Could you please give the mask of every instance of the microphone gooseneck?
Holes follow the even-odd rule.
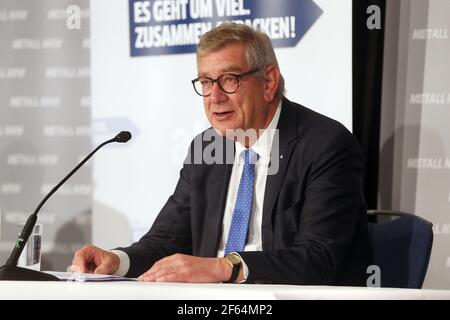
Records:
[[[44,273],[17,267],[17,263],[26,243],[28,240],[36,223],[38,213],[41,208],[52,195],[83,165],[101,148],[106,145],[114,142],[125,143],[131,139],[131,133],[127,131],[122,131],[115,137],[102,143],[90,153],[68,174],[49,192],[39,204],[32,215],[27,220],[16,242],[13,250],[5,265],[0,268],[0,280],[59,280],[56,278]],[[55,279],[48,278],[47,276],[53,277]]]

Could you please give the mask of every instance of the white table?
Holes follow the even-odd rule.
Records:
[[[123,282],[45,282],[23,281],[0,281],[0,300],[17,299],[59,299],[63,300],[70,299],[116,299],[125,300],[129,299],[136,300],[146,299],[155,300],[161,299],[166,300],[288,300],[292,299],[317,300],[341,299],[346,300],[354,299],[363,300],[415,299],[419,300],[432,299],[450,299],[450,290],[441,290],[381,288],[347,287],[319,286],[256,285],[238,284],[194,284]]]

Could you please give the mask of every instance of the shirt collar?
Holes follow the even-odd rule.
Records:
[[[275,113],[271,121],[268,126],[264,130],[263,134],[262,134],[251,148],[254,151],[258,154],[259,158],[264,160],[265,162],[270,160],[270,154],[274,135],[277,129],[279,119],[281,111],[281,107],[282,103],[280,100]],[[246,150],[245,146],[238,142],[235,142],[236,157],[235,158],[239,163],[243,163],[243,151]]]

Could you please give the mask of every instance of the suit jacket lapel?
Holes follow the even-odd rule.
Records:
[[[224,141],[224,160],[223,164],[213,165],[214,175],[213,181],[217,181],[218,182],[208,186],[209,192],[215,196],[211,199],[213,208],[205,215],[207,232],[204,233],[203,246],[204,252],[202,252],[204,256],[212,257],[216,256],[219,244],[222,234],[222,223],[227,197],[229,183],[233,165],[235,148],[234,147],[234,142],[226,138],[222,138]],[[227,150],[229,156],[226,160]],[[229,154],[232,150],[232,156]]]
[[[269,250],[274,247],[273,236],[273,227],[272,222],[273,210],[278,197],[279,193],[290,159],[293,150],[295,145],[294,141],[297,139],[295,114],[291,108],[294,108],[286,98],[283,99],[281,112],[277,128],[278,130],[271,149],[271,166],[276,160],[279,163],[277,172],[274,174],[269,174],[267,177],[263,207],[262,228],[262,242],[263,250]],[[277,148],[277,139],[279,142],[279,148]]]

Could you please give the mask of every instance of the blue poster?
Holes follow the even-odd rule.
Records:
[[[130,46],[131,57],[139,56],[160,55],[186,53],[195,53],[200,36],[225,21],[232,21],[246,24],[267,33],[275,47],[295,47],[324,11],[312,0],[179,0],[129,0]]]

